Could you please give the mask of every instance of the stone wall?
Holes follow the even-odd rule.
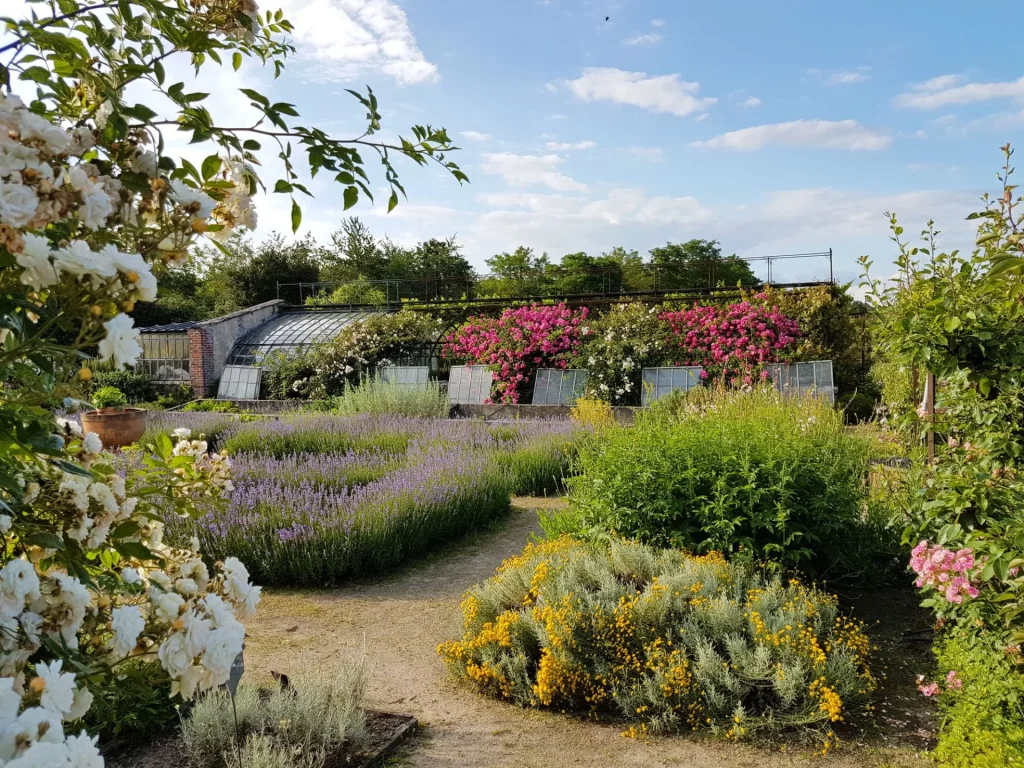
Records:
[[[189,329],[191,386],[196,397],[201,398],[214,394],[228,355],[238,339],[244,334],[275,316],[286,302],[282,300],[272,300],[258,305],[199,323]]]
[[[517,419],[568,419],[570,415],[570,408],[566,406],[524,405],[453,405],[449,414],[450,418],[475,418],[487,421]],[[239,410],[253,413],[268,414],[285,413],[294,411],[308,404],[306,400],[230,400]],[[613,414],[616,421],[622,424],[632,424],[639,408],[625,407],[613,407]]]

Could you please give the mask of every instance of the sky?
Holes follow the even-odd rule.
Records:
[[[382,175],[364,152],[379,201],[342,212],[342,187],[315,179],[300,230],[325,240],[345,215],[360,215],[374,233],[407,245],[431,237],[457,236],[468,259],[479,269],[490,255],[524,245],[555,258],[581,250],[596,255],[619,245],[644,252],[657,245],[697,238],[719,239],[725,252],[748,256],[833,250],[837,279],[854,280],[862,253],[884,265],[894,258],[885,211],[897,212],[908,233],[916,233],[932,217],[949,247],[970,247],[972,227],[964,220],[984,191],[995,192],[1001,144],[1018,142],[1024,132],[1024,64],[999,41],[998,28],[1018,28],[1024,19],[1024,5],[1000,0],[987,13],[970,13],[960,0],[884,2],[625,0],[281,0],[261,2],[262,9],[280,6],[295,26],[296,55],[278,80],[255,62],[204,74],[198,87],[215,93],[209,107],[220,121],[235,124],[250,108],[237,87],[252,87],[297,106],[303,120],[341,138],[361,134],[363,110],[344,89],[372,86],[379,99],[385,138],[409,134],[410,124],[443,125],[462,150],[452,155],[472,181],[461,186],[441,170],[397,162],[409,199],[388,215]],[[280,194],[258,198],[259,235],[289,231],[289,201]],[[807,280],[827,277],[827,262],[794,260],[776,267],[776,279]]]

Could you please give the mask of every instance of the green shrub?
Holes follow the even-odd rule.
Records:
[[[547,534],[604,531],[700,553],[718,550],[739,558],[763,560],[818,575],[837,576],[864,568],[863,562],[850,563],[846,555],[862,518],[870,443],[845,429],[841,415],[819,398],[786,398],[769,389],[751,392],[695,390],[681,402],[675,415],[656,414],[640,420],[635,427],[602,430],[599,438],[579,440],[575,468],[579,475],[569,478],[570,509],[545,520]]]
[[[155,404],[159,407],[165,409],[187,404],[194,399],[194,394],[191,385],[183,383],[157,394]]]
[[[939,699],[943,718],[934,755],[941,765],[951,768],[1002,768],[1010,766],[1024,766],[1024,665],[1018,648],[998,647],[987,639],[960,632],[938,644],[937,654],[943,689]],[[950,686],[945,679],[951,671],[954,675],[954,685]]]
[[[235,704],[242,741],[242,764],[250,768],[318,768],[342,763],[338,759],[341,750],[359,745],[366,737],[366,721],[363,703],[365,681],[361,666],[341,665],[329,674],[306,672],[291,678],[291,689],[266,691],[245,683],[238,688]],[[185,754],[191,765],[197,768],[232,768],[237,765],[235,724],[230,696],[226,691],[218,689],[200,698],[182,725],[182,740]]]
[[[115,387],[109,386],[98,388],[93,394],[91,399],[94,406],[99,409],[108,408],[114,408],[119,409],[127,405],[127,399],[123,393]]]
[[[861,625],[839,615],[835,597],[796,582],[762,577],[744,566],[728,563],[717,553],[696,557],[615,539],[609,544],[585,543],[566,537],[527,547],[521,555],[506,561],[493,578],[468,590],[462,604],[465,636],[443,644],[437,649],[455,675],[473,682],[481,691],[527,706],[621,716],[634,725],[627,734],[706,729],[729,738],[785,726],[809,727],[825,734],[827,747],[835,741],[830,728],[851,705],[875,687],[866,659],[870,644]]]
[[[95,370],[91,381],[95,389],[114,387],[123,393],[128,403],[132,404],[153,401],[157,394],[151,378],[146,374],[130,370]]]
[[[307,384],[315,374],[315,363],[313,351],[309,348],[293,353],[282,351],[273,352],[262,361],[261,391],[260,396],[265,399],[285,400],[307,397]]]
[[[170,683],[166,681],[167,675],[156,661],[150,662],[131,660],[119,666],[115,684],[102,688],[92,687],[93,703],[82,723],[89,732],[98,736],[107,751],[121,749],[140,738],[151,738],[165,729],[178,718],[178,700],[170,697]]]
[[[430,383],[424,386],[409,386],[386,382],[372,377],[358,386],[348,388],[342,396],[334,400],[334,410],[341,415],[352,415],[367,414],[375,416],[396,415],[424,418],[446,418],[451,407],[445,394],[436,383]]]

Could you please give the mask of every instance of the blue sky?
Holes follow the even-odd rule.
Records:
[[[644,252],[657,244],[697,237],[719,238],[725,251],[748,255],[835,249],[837,275],[852,279],[857,255],[868,252],[880,263],[892,259],[884,211],[894,209],[912,233],[933,216],[953,247],[970,244],[970,226],[963,220],[983,191],[993,191],[1002,143],[1017,143],[1024,128],[1024,65],[999,39],[998,29],[1020,27],[1024,13],[1019,3],[999,2],[984,13],[968,13],[963,2],[714,2],[619,0],[267,0],[261,7],[282,6],[295,25],[299,55],[276,82],[257,69],[207,74],[231,118],[248,107],[235,88],[244,83],[296,104],[305,119],[340,137],[357,133],[362,112],[342,89],[370,84],[379,95],[386,136],[404,132],[412,122],[444,125],[463,149],[456,158],[473,181],[462,187],[436,170],[399,166],[410,197],[391,214],[363,202],[355,210],[378,233],[402,242],[457,234],[473,264],[481,267],[488,255],[523,244],[557,257],[572,251],[602,252],[618,244]],[[340,190],[318,181],[302,227],[324,238],[342,218]],[[260,199],[261,233],[288,229],[286,199]],[[791,279],[808,278],[807,266],[794,266]]]

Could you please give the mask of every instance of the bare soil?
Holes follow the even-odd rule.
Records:
[[[911,597],[899,591],[878,591],[846,596],[856,613],[873,624],[880,658],[888,660],[873,717],[861,716],[841,731],[842,745],[825,759],[814,754],[812,748],[789,744],[762,746],[727,744],[692,738],[654,738],[646,743],[621,737],[619,726],[586,721],[555,713],[527,710],[483,697],[449,679],[436,653],[437,644],[460,634],[459,602],[464,589],[491,576],[502,560],[518,552],[538,529],[537,509],[563,503],[556,499],[516,498],[512,514],[492,530],[389,578],[321,591],[267,591],[255,616],[247,622],[246,679],[271,681],[271,671],[293,674],[303,669],[323,669],[340,659],[363,659],[369,676],[368,707],[414,715],[422,725],[421,733],[386,764],[435,768],[565,768],[569,766],[691,766],[703,768],[768,768],[826,763],[830,766],[892,768],[928,765],[920,753],[934,735],[934,715],[914,688],[914,675],[929,671],[927,643],[904,639],[904,632],[924,626]]]

